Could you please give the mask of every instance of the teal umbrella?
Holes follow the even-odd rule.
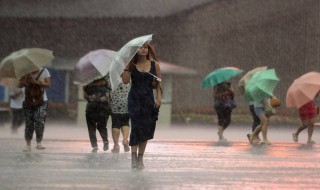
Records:
[[[244,95],[246,101],[255,101],[259,102],[271,96],[273,96],[273,92],[275,88],[280,80],[276,75],[275,70],[276,69],[268,69],[255,73],[247,83],[245,87],[245,91]]]
[[[203,80],[201,84],[201,87],[204,88],[210,88],[231,78],[243,72],[243,70],[241,70],[235,67],[223,67],[225,68],[220,68],[215,70],[206,76]]]

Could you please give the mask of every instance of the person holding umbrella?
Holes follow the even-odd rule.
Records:
[[[217,113],[218,121],[218,131],[219,141],[227,141],[227,140],[223,135],[224,130],[228,127],[231,122],[231,115],[232,111],[236,106],[234,99],[234,92],[230,82],[229,82],[223,81],[225,82],[220,83],[213,88],[214,106],[215,109]]]
[[[219,141],[228,141],[223,135],[224,130],[228,127],[231,121],[231,115],[232,111],[236,106],[234,96],[234,92],[230,82],[228,80],[233,77],[238,75],[244,71],[238,68],[234,67],[224,67],[222,68],[216,69],[207,75],[203,80],[201,84],[201,88],[213,88],[214,108],[216,111],[218,119],[218,131]]]
[[[317,117],[317,107],[315,99],[314,99],[305,104],[301,107],[298,109],[299,115],[300,121],[301,119],[302,126],[299,127],[296,132],[292,134],[293,140],[294,142],[298,142],[298,137],[301,131],[308,128],[308,137],[307,144],[315,144],[315,141],[312,140],[313,131],[315,122]]]
[[[258,116],[260,120],[260,124],[252,133],[247,135],[248,138],[251,144],[253,143],[253,138],[258,135],[261,130],[263,138],[261,143],[267,145],[271,145],[267,137],[267,133],[268,129],[269,119],[275,112],[273,106],[277,107],[281,104],[271,105],[270,102],[271,99],[276,99],[273,94],[273,92],[280,80],[277,76],[274,69],[268,69],[262,71],[256,72],[250,79],[245,86],[245,91],[244,93],[246,101],[254,101],[254,113]]]
[[[263,67],[257,67],[253,69],[248,71],[245,75],[242,76],[238,83],[239,91],[240,94],[244,95],[245,91],[245,87],[247,83],[252,77],[254,74],[260,71],[266,70],[268,68],[265,66],[261,66]],[[256,128],[256,127],[260,125],[260,121],[259,117],[255,114],[254,107],[254,101],[250,100],[252,101],[249,101],[249,110],[252,117],[253,122],[252,123],[252,133]],[[257,134],[257,135],[253,137],[253,141],[256,142],[260,142],[261,140],[259,136],[259,134]],[[251,134],[247,134],[248,139],[250,135]]]
[[[286,107],[294,107],[298,110],[300,119],[302,124],[292,136],[294,142],[298,142],[298,137],[301,131],[308,128],[308,137],[307,144],[312,144],[316,143],[312,139],[314,126],[317,116],[317,108],[316,99],[319,95],[320,87],[320,72],[311,71],[311,72],[306,73],[294,80],[294,81],[290,86],[287,91],[286,98]]]
[[[23,102],[23,109],[24,111],[26,128],[25,129],[25,138],[27,146],[23,151],[30,152],[31,150],[31,141],[33,136],[33,132],[35,131],[37,144],[36,148],[40,150],[46,149],[41,144],[45,127],[45,122],[47,114],[48,104],[48,99],[44,88],[49,88],[51,85],[51,77],[49,72],[44,66],[49,63],[54,59],[53,53],[51,50],[40,48],[25,48],[20,50],[13,52],[8,56],[3,59],[0,64],[0,73],[1,77],[6,78],[6,77],[18,79],[19,81],[18,87],[21,88],[25,87],[25,98]]]
[[[126,66],[121,76],[124,84],[131,82],[131,87],[128,98],[128,108],[131,121],[131,130],[129,144],[131,146],[132,160],[132,168],[144,169],[143,157],[147,144],[148,140],[153,139],[160,106],[161,106],[162,92],[161,81],[155,82],[155,75],[159,80],[161,76],[159,64],[152,48],[146,41],[138,50],[137,52]],[[153,88],[156,90],[156,99],[154,99]]]
[[[107,123],[110,113],[111,115],[110,102],[110,90],[111,92],[110,84],[108,81],[109,75],[102,78],[97,79],[88,84],[83,87],[84,93],[84,97],[87,101],[86,110],[86,119],[88,130],[90,141],[92,148],[92,152],[97,152],[98,148],[96,133],[96,130],[98,130],[101,136],[103,143],[103,150],[106,151],[109,149],[108,133],[107,128]]]
[[[37,144],[36,149],[41,150],[46,149],[41,143],[43,136],[44,132],[48,106],[48,99],[44,88],[48,88],[51,86],[51,82],[50,78],[51,78],[49,71],[45,68],[41,68],[26,75],[22,77],[19,81],[19,87],[21,88],[25,87],[25,99],[23,103],[23,107],[25,118],[25,126],[26,124],[25,133],[25,139],[27,145],[23,152],[31,152],[31,141],[33,137],[34,130],[36,134],[36,140]],[[34,84],[38,88],[42,89],[40,99],[41,97],[41,101],[35,105],[30,103],[31,93],[31,89]]]

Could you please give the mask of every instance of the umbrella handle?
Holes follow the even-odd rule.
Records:
[[[154,77],[157,81],[161,82],[162,81],[161,78],[160,78],[153,74],[149,72],[146,72],[149,74]]]

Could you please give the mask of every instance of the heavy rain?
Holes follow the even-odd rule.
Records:
[[[32,1],[0,0],[0,188],[5,190],[30,189],[193,189],[320,189],[320,148],[319,121],[317,117],[318,93],[320,89],[319,57],[320,5],[319,0],[255,0],[228,1],[208,0],[164,0],[160,1],[144,0],[54,0],[36,0]],[[146,107],[140,110],[130,97],[124,108],[129,107],[130,124],[128,140],[134,145],[126,152],[124,130],[119,131],[119,142],[115,144],[112,118],[109,111],[105,115],[103,108],[90,110],[92,114],[100,114],[104,119],[93,119],[96,123],[107,121],[107,132],[94,128],[97,140],[92,139],[87,106],[91,101],[97,101],[96,96],[91,96],[86,87],[99,78],[110,82],[110,91],[115,92],[128,71],[134,93],[136,76],[143,75],[146,79],[159,78],[153,90],[155,108],[161,104],[153,138],[149,139],[144,153],[139,146],[135,159],[133,155],[137,133],[132,129],[152,117]],[[12,99],[30,75],[31,81],[46,89],[42,100],[46,100],[32,118],[30,108],[25,103],[23,108],[12,107]],[[218,109],[219,84],[228,84],[232,95],[231,108]],[[157,62],[150,61],[150,68],[138,66],[144,45],[150,54],[149,43],[155,52]],[[252,129],[253,121],[249,104],[261,123],[255,126],[257,130]],[[18,59],[17,64],[12,59],[28,53],[27,59]],[[130,64],[136,54],[138,58],[133,71]],[[33,118],[36,122],[34,135],[30,125]],[[106,97],[101,95],[98,105],[104,105]],[[141,112],[146,115],[138,120],[135,113]],[[47,104],[47,116],[41,115]],[[22,120],[13,122],[23,112]],[[36,73],[43,76],[36,81]],[[300,126],[307,126],[300,133]],[[43,56],[35,58],[35,53]],[[276,106],[272,100],[279,101]],[[157,71],[159,65],[161,76]]]

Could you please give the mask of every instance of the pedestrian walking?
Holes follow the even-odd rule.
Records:
[[[25,132],[26,148],[23,150],[26,152],[31,152],[31,143],[33,136],[34,130],[36,134],[36,143],[37,141],[36,149],[42,150],[46,148],[41,144],[43,137],[44,132],[48,106],[48,100],[45,88],[49,88],[51,86],[51,82],[50,78],[51,78],[49,71],[45,68],[41,68],[28,74],[22,77],[19,81],[19,88],[25,87],[25,98],[23,102],[23,107],[25,119]]]
[[[103,143],[103,150],[106,151],[109,149],[108,133],[107,128],[107,123],[110,113],[111,115],[110,102],[110,92],[111,90],[109,80],[109,75],[105,76],[105,77],[95,80],[88,84],[83,87],[84,93],[84,97],[87,101],[86,109],[85,113],[88,130],[89,137],[92,148],[92,152],[98,152],[98,147],[96,134],[96,130],[98,130],[102,139]]]
[[[153,139],[160,106],[161,106],[162,92],[161,82],[155,80],[154,74],[159,78],[161,77],[159,64],[152,48],[148,43],[144,43],[139,49],[130,62],[125,68],[121,76],[124,84],[129,83],[131,78],[131,86],[128,98],[128,107],[131,124],[131,129],[129,145],[131,146],[132,160],[132,168],[138,168],[142,169],[144,167],[143,160],[143,155],[144,155],[148,140]],[[156,88],[156,98],[154,98],[153,88]]]
[[[312,140],[312,138],[314,127],[315,122],[317,118],[317,107],[315,99],[313,99],[298,109],[299,115],[302,125],[298,128],[296,132],[292,134],[293,140],[294,142],[298,142],[298,138],[301,131],[308,128],[308,137],[307,144],[315,144],[315,141]]]
[[[218,119],[218,131],[219,141],[224,142],[228,141],[227,140],[223,135],[223,133],[228,126],[230,125],[231,121],[231,114],[233,110],[236,106],[234,98],[234,92],[230,82],[224,81],[224,82],[217,84],[213,89],[214,104],[214,108],[216,111]]]
[[[256,114],[254,110],[254,101],[250,101],[249,104],[249,109],[253,120],[252,127],[252,132],[254,132],[256,128],[260,125],[260,119]],[[261,141],[260,136],[259,138],[259,133],[257,133],[257,134],[253,136],[252,142],[255,143],[257,143]],[[247,134],[247,136],[249,139],[250,142],[250,134]]]
[[[128,138],[130,130],[129,125],[128,101],[128,94],[130,90],[130,83],[126,84],[120,83],[114,91],[111,91],[111,108],[112,112],[111,116],[112,120],[112,137],[114,142],[114,146],[112,150],[110,150],[114,153],[119,153],[120,149],[119,142],[120,132],[122,135],[122,139],[123,137],[122,144],[125,152],[131,151],[130,150]]]
[[[25,120],[23,108],[23,102],[25,98],[25,90],[24,86],[23,88],[10,87],[12,88],[9,88],[10,106],[12,119],[11,126],[11,130],[13,134],[17,133],[19,127],[21,127]]]
[[[261,144],[270,145],[271,145],[267,137],[267,134],[269,122],[270,117],[274,114],[275,114],[275,109],[271,106],[270,101],[271,98],[267,98],[260,102],[255,101],[254,104],[254,110],[255,114],[259,117],[260,121],[260,125],[256,127],[256,128],[252,133],[247,135],[251,144],[253,143],[253,141],[254,137],[260,133],[261,130],[263,138]]]

